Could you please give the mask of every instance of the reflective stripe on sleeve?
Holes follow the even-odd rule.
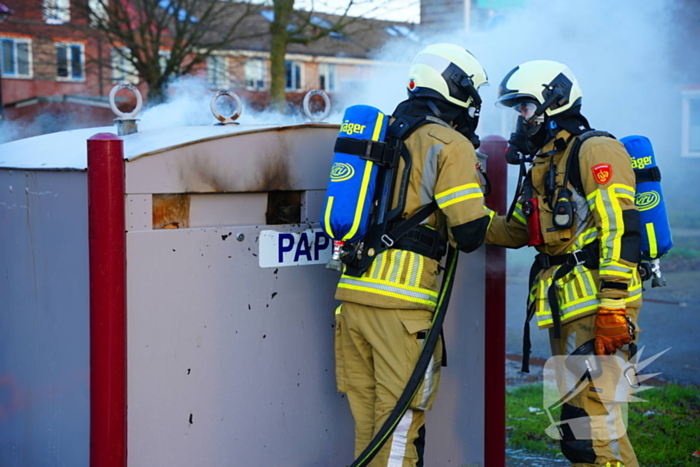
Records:
[[[478,183],[471,183],[452,188],[435,195],[435,199],[440,209],[444,209],[446,207],[465,200],[483,197],[483,193]]]

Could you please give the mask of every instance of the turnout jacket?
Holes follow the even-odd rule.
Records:
[[[620,142],[609,137],[592,137],[584,141],[579,151],[579,167],[585,198],[578,193],[568,179],[566,183],[578,208],[573,227],[562,230],[554,228],[552,208],[546,202],[544,186],[545,175],[550,166],[550,157],[554,158],[557,186],[563,186],[566,162],[575,140],[568,132],[562,131],[556,136],[568,142],[565,149],[549,157],[536,156],[531,169],[533,196],[538,198],[540,225],[544,243],[536,247],[537,251],[549,255],[560,255],[575,252],[598,240],[598,268],[588,268],[581,263],[555,283],[562,323],[595,313],[602,298],[623,299],[627,307],[639,308],[641,304],[641,282],[637,268],[640,252],[640,230],[639,217],[634,199],[636,182],[629,156]],[[529,236],[521,198],[509,222],[502,216],[493,218],[485,243],[514,248],[518,248],[528,244]],[[551,327],[553,323],[548,293],[554,275],[561,265],[540,269],[532,282],[528,300],[528,317],[534,313],[540,329]],[[542,147],[540,155],[554,149],[553,141]]]
[[[482,244],[493,212],[485,207],[480,177],[478,173],[476,152],[470,141],[446,123],[433,118],[433,122],[422,125],[405,140],[412,160],[403,218],[410,218],[417,210],[435,200],[439,208],[429,216],[423,225],[436,230],[455,247],[466,252],[474,251]],[[439,285],[437,279],[438,272],[438,261],[410,251],[392,248],[386,250],[377,256],[368,270],[360,278],[342,274],[336,292],[335,299],[382,308],[434,310],[437,301]],[[396,207],[404,164],[403,158],[399,167],[392,208]]]

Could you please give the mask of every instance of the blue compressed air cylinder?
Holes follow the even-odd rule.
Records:
[[[371,208],[375,192],[378,166],[372,162],[355,155],[335,152],[328,183],[325,202],[321,216],[321,225],[325,232],[334,240],[340,240],[348,242],[355,242],[364,236],[368,227]],[[375,107],[364,105],[355,105],[346,109],[338,137],[363,140],[384,141],[389,117]]]
[[[640,171],[648,176],[650,169],[657,167],[657,164],[652,145],[647,137],[634,135],[620,139],[630,156],[635,173],[638,177],[636,188],[635,202],[640,214],[642,241],[641,247],[642,259],[647,260],[659,258],[665,255],[672,247],[672,236],[660,181],[639,181]]]

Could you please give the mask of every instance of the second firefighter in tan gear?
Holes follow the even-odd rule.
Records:
[[[360,455],[389,416],[405,387],[416,364],[438,300],[439,280],[439,260],[412,251],[411,245],[399,244],[380,253],[368,270],[358,277],[342,274],[335,297],[343,303],[336,311],[336,371],[338,390],[347,394],[355,425],[355,456]],[[416,57],[409,73],[408,89],[409,99],[399,104],[392,117],[428,117],[430,122],[419,127],[404,141],[412,159],[403,218],[409,218],[421,207],[436,200],[438,208],[417,230],[437,232],[444,242],[449,241],[464,252],[473,251],[482,244],[493,212],[484,207],[481,183],[477,170],[475,120],[480,102],[476,89],[486,81],[486,74],[474,57],[465,50],[453,44],[436,44],[427,48]],[[431,409],[439,385],[443,346],[439,342],[417,393],[391,436],[369,465],[373,467],[399,467],[422,466],[425,437],[424,411]],[[402,174],[403,163],[397,171]]]
[[[499,103],[520,113],[519,126],[511,137],[507,159],[512,164],[526,159],[533,164],[524,182],[531,192],[520,198],[509,221],[504,217],[494,217],[486,239],[487,243],[516,249],[529,244],[539,251],[531,273],[531,286],[528,299],[528,315],[541,329],[549,329],[552,356],[568,356],[583,344],[594,339],[597,354],[610,354],[617,351],[627,357],[627,344],[636,342],[637,318],[641,302],[641,281],[637,271],[640,247],[639,217],[635,204],[635,178],[628,155],[621,143],[611,138],[599,136],[589,137],[581,145],[574,171],[578,172],[583,194],[567,178],[567,162],[577,136],[592,130],[580,112],[582,93],[574,74],[564,65],[549,60],[523,63],[507,74],[499,88]],[[621,417],[619,404],[605,404],[593,384],[591,384],[562,406],[562,427],[568,420],[585,419],[591,425],[605,419],[603,426],[597,426],[588,439],[578,439],[570,432],[565,431],[561,444],[562,452],[575,467],[622,464],[627,467],[639,466],[625,430],[620,430]],[[562,193],[566,194],[563,201],[575,204],[573,222],[563,228],[554,204]]]

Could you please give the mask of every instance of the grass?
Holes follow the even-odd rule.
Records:
[[[693,466],[700,466],[700,458],[693,457],[693,453],[700,449],[700,424],[698,420],[700,413],[700,388],[693,386],[682,386],[675,384],[668,385],[643,391],[640,395],[646,402],[629,404],[629,424],[628,433],[641,465],[658,467]],[[544,431],[551,424],[547,416],[541,409],[543,402],[542,383],[519,387],[507,393],[507,409],[508,445],[509,449],[524,449],[530,452],[561,456],[558,441],[550,438]],[[530,408],[539,408],[540,412],[534,412]],[[558,420],[557,413],[554,420]]]

